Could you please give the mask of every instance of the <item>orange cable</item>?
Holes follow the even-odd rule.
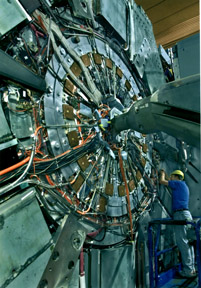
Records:
[[[0,176],[1,176],[18,168],[22,166],[27,163],[30,159],[30,156],[29,156],[23,160],[22,161],[17,163],[17,164],[11,166],[5,169],[0,171]]]
[[[87,141],[88,140],[93,136],[94,136],[94,134],[90,134],[84,141],[84,142],[76,146],[71,149],[64,152],[63,153],[56,156],[54,158],[48,159],[34,158],[35,161],[45,161],[43,162],[47,161],[50,161],[58,158],[68,153],[73,150],[75,150],[83,146]]]
[[[21,110],[17,110],[10,107],[8,103],[7,106],[7,107],[14,112],[24,112],[28,110],[25,109]]]
[[[56,188],[61,194],[71,205],[73,204],[71,200],[69,199],[61,189],[57,188]],[[53,186],[56,184],[51,180],[51,179],[49,175],[46,175],[46,178],[49,184]],[[83,211],[77,210],[76,211],[76,212],[82,215],[85,215],[88,211],[89,213],[90,208],[90,206],[87,210],[82,212]]]
[[[31,175],[30,174],[30,178],[36,177],[38,181],[39,180],[41,183],[41,179],[35,174]]]
[[[30,156],[28,156],[28,157],[19,162],[18,163],[11,166],[5,169],[0,171],[0,176],[1,176],[18,168],[22,166],[27,163],[30,159]],[[39,126],[36,130],[34,134],[35,135],[37,135],[38,131],[43,127],[41,126]]]
[[[72,202],[61,189],[57,188],[56,188],[61,194],[72,206],[73,203]],[[76,212],[82,215],[85,215],[90,209],[89,207],[87,210],[82,212],[83,211],[76,210]],[[47,179],[50,185],[55,185],[51,179],[48,175],[46,175],[46,179]]]
[[[77,210],[76,212],[79,214],[84,215],[90,211],[90,207],[88,207],[88,209],[82,212],[83,211]]]

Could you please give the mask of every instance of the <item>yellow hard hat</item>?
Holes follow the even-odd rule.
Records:
[[[180,170],[176,170],[172,172],[171,175],[178,175],[182,176],[182,181],[184,178],[184,173]]]

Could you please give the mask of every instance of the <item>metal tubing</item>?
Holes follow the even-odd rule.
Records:
[[[169,252],[175,249],[177,246],[176,245],[170,248],[165,249],[161,251],[157,252],[157,256],[159,256],[165,254],[167,252]]]

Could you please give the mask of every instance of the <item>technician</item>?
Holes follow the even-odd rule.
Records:
[[[161,170],[160,180],[160,184],[168,186],[172,189],[172,202],[173,220],[187,220],[192,221],[192,216],[189,210],[189,189],[184,180],[184,175],[182,171],[176,170],[171,173],[170,179],[168,182],[165,178],[165,171]],[[177,245],[179,250],[181,254],[183,269],[178,273],[183,277],[188,278],[195,277],[196,273],[194,263],[194,251],[193,247],[189,245],[187,237],[187,230],[186,225],[174,225],[175,236]]]

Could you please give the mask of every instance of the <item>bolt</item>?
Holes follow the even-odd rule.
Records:
[[[58,149],[60,148],[60,146],[58,142],[57,141],[54,145],[55,148]]]
[[[64,48],[61,48],[60,50],[60,54],[64,56],[66,55],[66,52]]]
[[[81,242],[80,239],[81,238],[76,238],[73,240],[73,244],[78,247],[79,247]]]
[[[59,252],[58,251],[54,251],[52,255],[52,259],[53,261],[57,261],[59,258]]]
[[[52,93],[53,92],[53,88],[50,86],[47,88],[48,92],[48,93]]]
[[[77,36],[74,38],[75,42],[75,43],[79,43],[80,42],[80,38],[81,37]]]
[[[18,274],[16,270],[14,269],[13,268],[12,273],[14,278],[17,277]]]

